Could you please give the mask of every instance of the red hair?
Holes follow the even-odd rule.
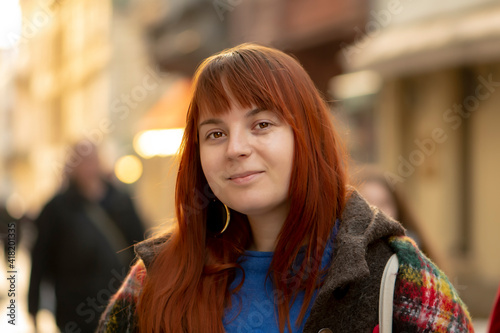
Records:
[[[243,44],[210,57],[201,64],[195,75],[195,90],[187,115],[187,123],[183,139],[176,188],[176,206],[177,224],[169,240],[150,267],[137,308],[140,332],[224,332],[222,319],[226,308],[231,305],[231,294],[236,290],[228,290],[237,269],[241,269],[236,261],[251,243],[251,232],[245,215],[231,211],[231,223],[222,236],[215,236],[207,229],[206,206],[213,196],[201,167],[198,140],[198,120],[202,111],[217,114],[229,111],[231,97],[243,107],[257,107],[277,112],[292,128],[294,135],[294,159],[289,191],[290,211],[279,235],[269,274],[277,291],[276,302],[280,331],[291,324],[288,314],[292,302],[301,290],[306,294],[297,323],[302,322],[314,292],[319,287],[322,274],[320,265],[322,254],[336,219],[340,217],[346,198],[345,153],[331,122],[328,109],[307,73],[295,59],[281,51],[253,44]],[[305,258],[298,268],[295,262],[299,249],[305,245]]]

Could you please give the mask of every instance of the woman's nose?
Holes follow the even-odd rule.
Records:
[[[230,159],[235,159],[243,157],[250,155],[252,150],[247,133],[237,132],[229,135],[228,141],[227,152],[227,157]]]

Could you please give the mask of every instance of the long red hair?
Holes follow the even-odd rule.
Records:
[[[277,112],[292,128],[294,135],[294,159],[289,191],[290,211],[279,235],[269,274],[276,289],[276,305],[280,330],[290,326],[289,307],[299,292],[304,291],[305,295],[298,322],[302,322],[314,292],[320,284],[322,274],[320,265],[323,251],[335,222],[340,216],[346,200],[346,155],[331,122],[328,108],[307,73],[295,59],[281,51],[253,44],[243,44],[210,57],[202,63],[195,74],[194,93],[187,115],[187,123],[182,144],[176,188],[176,207],[177,223],[168,242],[157,256],[150,268],[137,307],[140,332],[224,332],[223,319],[225,310],[231,303],[231,295],[234,291],[229,288],[239,267],[238,259],[249,245],[252,237],[246,216],[231,210],[231,222],[225,233],[217,237],[207,229],[207,204],[213,196],[201,168],[198,140],[198,120],[202,111],[218,115],[231,109],[227,88],[232,96],[244,108],[254,106]],[[297,268],[296,260],[299,249],[305,245],[305,258]]]

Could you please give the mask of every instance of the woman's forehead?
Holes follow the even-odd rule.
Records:
[[[242,117],[249,118],[263,111],[270,111],[265,108],[261,108],[252,104],[248,106],[243,106],[238,103],[232,103],[229,108],[225,109],[224,111],[214,112],[208,110],[201,112],[198,118],[198,126],[203,123],[210,119],[216,119],[225,118],[225,116],[234,114]]]

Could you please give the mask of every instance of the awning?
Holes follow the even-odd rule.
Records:
[[[354,71],[368,69],[376,70],[385,76],[402,76],[417,72],[428,71],[440,68],[454,67],[474,63],[482,63],[500,60],[500,7],[496,5],[463,11],[444,16],[440,16],[409,24],[403,24],[392,26],[378,32],[368,33],[361,38],[349,48],[342,50],[342,60],[349,71]]]

